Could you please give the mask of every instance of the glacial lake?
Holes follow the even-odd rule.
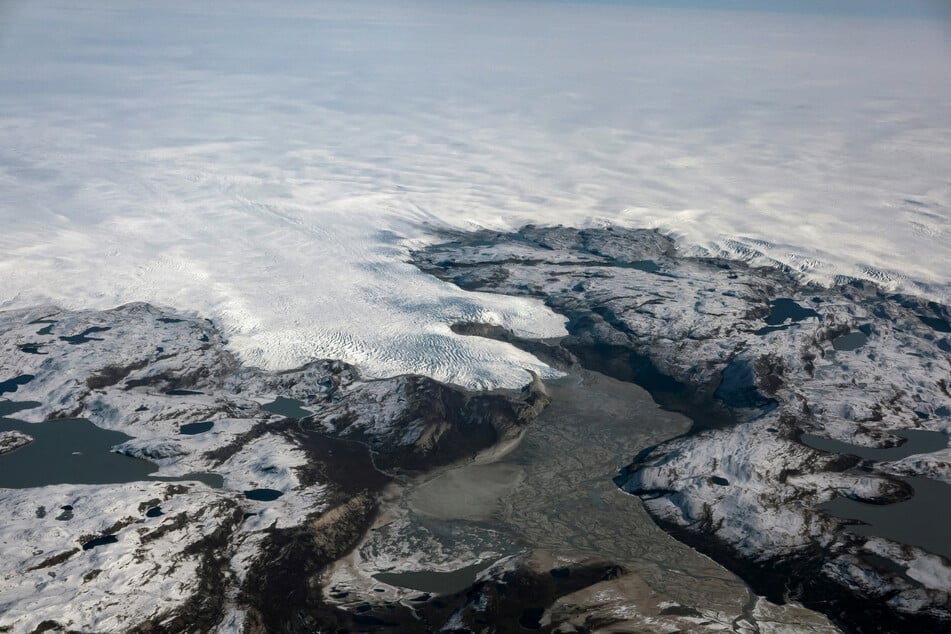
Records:
[[[262,408],[271,413],[289,418],[302,419],[310,416],[314,413],[301,407],[305,404],[299,400],[278,396],[273,402],[262,405]]]
[[[942,432],[924,430],[906,429],[890,431],[893,435],[905,438],[905,442],[898,446],[889,448],[864,447],[808,433],[802,435],[800,439],[802,443],[814,449],[827,452],[854,455],[867,460],[880,461],[894,461],[913,455],[938,451],[948,446],[948,436]]]
[[[914,489],[914,496],[905,501],[884,505],[869,504],[841,497],[818,506],[836,517],[860,521],[865,524],[849,526],[847,530],[861,535],[881,537],[905,544],[913,545],[951,560],[951,542],[948,538],[948,527],[951,523],[951,485],[931,479],[918,477],[901,478]]]
[[[951,543],[948,539],[948,526],[951,521],[951,486],[943,482],[921,477],[898,478],[911,486],[915,492],[910,499],[890,504],[870,504],[840,496],[818,507],[840,519],[855,520],[863,523],[849,526],[845,529],[861,535],[882,537],[904,544],[916,546],[951,560]],[[855,455],[867,460],[882,461],[894,461],[913,455],[937,451],[948,447],[948,436],[943,432],[908,429],[891,431],[895,435],[905,438],[906,442],[894,448],[867,448],[805,433],[800,440],[805,444],[818,450]]]
[[[435,594],[445,594],[459,592],[469,587],[476,581],[478,574],[490,567],[495,561],[484,561],[447,572],[425,571],[414,571],[395,573],[380,573],[372,576],[376,579],[384,583]]]
[[[9,418],[0,418],[0,431],[19,431],[33,438],[33,442],[9,453],[0,455],[0,488],[25,488],[61,484],[103,484],[142,481],[200,481],[213,488],[220,488],[223,484],[222,476],[210,473],[190,474],[180,477],[152,477],[159,468],[153,462],[112,452],[111,448],[132,438],[125,434],[100,428],[85,419],[67,419],[38,423],[30,423]]]
[[[369,532],[360,552],[404,552],[420,562],[398,570],[382,570],[373,575],[378,582],[437,595],[462,590],[497,559],[528,552],[552,554],[551,576],[559,574],[558,566],[567,562],[610,561],[623,565],[636,581],[622,599],[633,604],[663,600],[682,606],[713,608],[726,612],[740,609],[750,598],[746,586],[730,572],[671,537],[655,524],[638,500],[617,488],[613,476],[640,450],[687,431],[692,423],[686,417],[660,409],[642,387],[579,368],[565,377],[545,383],[553,401],[511,450],[486,461],[467,462],[430,473],[405,483],[399,495],[380,517],[389,517]],[[432,566],[444,557],[434,553],[454,553],[452,565]]]
[[[784,330],[795,324],[812,317],[820,317],[819,313],[810,308],[805,308],[790,298],[779,298],[770,302],[770,312],[764,319],[766,326],[756,331],[756,335],[764,335],[775,331]]]

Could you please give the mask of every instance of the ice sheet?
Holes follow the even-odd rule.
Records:
[[[409,247],[433,240],[439,227],[512,229],[525,223],[650,226],[675,235],[684,251],[784,263],[823,283],[854,275],[945,301],[951,298],[951,81],[951,22],[915,18],[649,8],[633,3],[486,2],[478,3],[151,3],[77,1],[65,6],[46,2],[6,3],[0,11],[0,308],[48,303],[101,309],[137,299],[198,312],[220,323],[245,361],[276,370],[323,356],[355,362],[371,376],[416,371],[469,386],[519,385],[539,362],[507,345],[456,336],[447,327],[456,320],[492,321],[536,337],[562,334],[562,319],[537,302],[466,293],[430,278],[406,263]]]

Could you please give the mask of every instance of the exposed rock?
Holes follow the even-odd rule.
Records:
[[[11,452],[32,442],[33,438],[26,434],[15,431],[0,431],[0,455]]]

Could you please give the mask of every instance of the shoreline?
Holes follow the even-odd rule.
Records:
[[[414,262],[422,270],[467,290],[534,297],[567,318],[569,335],[560,343],[584,365],[648,387],[657,402],[689,414],[696,424],[690,432],[639,452],[617,478],[617,486],[640,497],[657,524],[737,571],[775,599],[784,597],[769,590],[770,569],[785,560],[787,593],[832,616],[841,627],[854,631],[919,623],[924,628],[951,621],[946,608],[951,588],[941,582],[949,563],[919,549],[845,531],[850,522],[827,514],[819,506],[837,495],[876,505],[902,501],[909,489],[898,477],[921,475],[951,483],[946,467],[951,448],[887,463],[863,462],[860,476],[848,471],[861,462],[858,457],[819,451],[799,441],[804,432],[855,445],[886,448],[902,442],[888,431],[908,428],[948,433],[951,398],[946,383],[931,378],[951,349],[951,309],[919,298],[887,294],[873,285],[853,280],[834,289],[800,285],[788,272],[714,258],[685,258],[676,253],[670,240],[654,231],[527,226],[515,233],[452,232],[447,241],[414,252]],[[861,607],[887,601],[888,607],[869,617]],[[496,328],[490,335],[513,342]]]
[[[643,628],[717,630],[744,618],[753,629],[752,605],[757,605],[760,615],[779,608],[750,594],[746,585],[702,553],[681,545],[655,526],[643,509],[615,487],[610,478],[629,450],[603,444],[621,433],[630,437],[631,449],[661,440],[689,427],[684,417],[660,409],[641,388],[577,367],[567,376],[547,383],[553,402],[526,431],[519,446],[493,462],[475,461],[449,466],[403,484],[381,507],[381,516],[354,551],[333,567],[323,579],[329,595],[348,609],[399,602],[419,612],[431,601],[441,600],[476,618],[468,602],[458,603],[463,595],[476,596],[508,575],[570,575],[569,570],[595,565],[616,566],[610,579],[600,579],[538,608],[550,626],[573,624],[583,630],[596,622],[615,631],[639,631]],[[790,605],[786,623],[809,622],[819,631],[836,632],[820,615]],[[450,577],[468,572],[474,585],[460,593]],[[450,584],[441,598],[430,592],[441,583]],[[405,576],[408,589],[390,586]],[[429,584],[430,593],[421,593],[419,583]],[[511,544],[515,550],[498,550],[502,544]],[[594,597],[611,595],[607,603]],[[497,536],[486,542],[488,532]]]

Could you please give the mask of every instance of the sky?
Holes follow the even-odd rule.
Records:
[[[612,4],[635,7],[644,7],[738,11],[752,11],[825,15],[869,17],[908,17],[930,19],[948,19],[951,15],[951,7],[943,0],[525,0],[531,2],[561,2],[579,4]]]
[[[540,362],[504,344],[455,336],[448,326],[459,319],[492,321],[532,337],[562,334],[564,321],[537,302],[464,292],[422,274],[407,263],[409,248],[437,240],[440,227],[514,229],[526,223],[652,227],[674,236],[683,252],[784,264],[823,284],[854,276],[944,301],[951,300],[951,81],[951,42],[944,19],[847,11],[858,3],[837,0],[819,10],[725,9],[655,7],[643,2],[238,2],[41,1],[4,3],[0,22],[0,309],[52,303],[69,308],[107,308],[131,301],[147,301],[213,318],[244,361],[276,370],[325,356],[355,362],[371,376],[416,372],[474,387],[520,384]]]

